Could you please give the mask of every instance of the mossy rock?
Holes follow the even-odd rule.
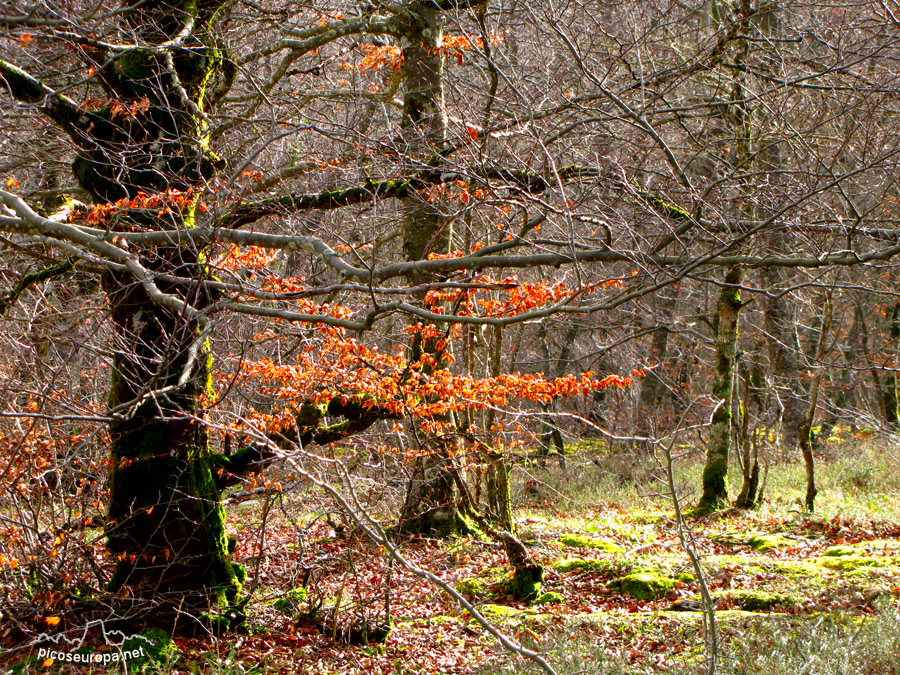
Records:
[[[788,547],[796,545],[796,541],[787,538],[781,535],[765,534],[752,534],[748,540],[748,544],[757,551],[764,553],[783,547]]]
[[[491,604],[487,603],[477,607],[477,611],[486,619],[492,623],[506,623],[512,621],[516,621],[531,617],[536,616],[535,610],[529,609],[519,609],[503,605]]]
[[[691,573],[684,572],[678,574],[674,577],[675,581],[688,584],[696,581],[696,576]]]
[[[466,597],[485,598],[490,596],[491,592],[486,581],[476,578],[465,578],[456,583],[454,587],[459,593]]]
[[[582,549],[589,549],[615,555],[620,555],[624,553],[624,549],[617,545],[606,540],[579,534],[567,534],[560,537],[559,542],[566,546]]]
[[[675,587],[675,582],[672,578],[651,572],[637,572],[611,581],[608,586],[612,590],[626,593],[639,600],[651,600],[656,599]]]
[[[830,557],[859,556],[860,550],[853,546],[845,545],[831,546],[823,552],[821,556]]]
[[[535,605],[552,604],[558,604],[563,602],[563,596],[557,592],[548,591],[541,594],[531,603]]]
[[[763,558],[758,558],[745,557],[734,555],[717,555],[706,558],[707,563],[711,569],[735,568],[744,574],[764,574],[771,571],[768,567],[769,561]]]
[[[727,598],[730,602],[732,607],[752,612],[768,611],[781,608],[792,608],[800,604],[797,600],[786,594],[772,593],[754,590],[738,590],[713,596]]]
[[[556,571],[562,573],[568,573],[580,569],[584,571],[612,571],[617,567],[608,561],[596,559],[570,558],[564,558],[552,564],[552,568]]]
[[[283,614],[291,616],[295,615],[299,613],[301,604],[307,599],[307,590],[301,587],[287,592],[273,602],[273,607]]]

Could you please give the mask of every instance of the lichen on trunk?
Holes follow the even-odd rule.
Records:
[[[738,324],[742,303],[738,289],[743,279],[744,271],[740,266],[734,266],[726,272],[717,307],[716,324],[716,369],[712,393],[719,402],[713,415],[707,446],[707,456],[702,478],[703,491],[696,509],[698,513],[708,512],[728,505],[728,493],[727,480],[732,431],[733,378],[735,357],[737,352]]]

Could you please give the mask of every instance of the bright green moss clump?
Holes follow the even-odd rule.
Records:
[[[582,549],[591,549],[605,553],[617,555],[624,553],[623,549],[617,545],[605,540],[579,534],[568,534],[561,536],[559,542],[566,546]]]
[[[651,600],[656,599],[675,587],[675,581],[668,577],[652,572],[638,572],[613,580],[609,585],[609,589],[628,594],[639,600]]]
[[[747,545],[762,553],[768,552],[777,548],[792,546],[798,543],[779,534],[733,532],[727,532],[712,537],[713,541],[733,546],[742,545]]]
[[[566,558],[553,563],[552,567],[556,571],[562,573],[568,573],[578,569],[585,571],[590,571],[611,570],[616,568],[607,561],[595,559]]]
[[[490,591],[486,582],[483,580],[475,578],[465,578],[455,584],[455,589],[461,594],[468,597],[482,598],[490,596]]]
[[[888,557],[877,557],[862,555],[838,555],[828,556],[826,551],[826,555],[819,559],[821,564],[826,567],[837,570],[846,571],[851,571],[863,568],[882,568],[890,566],[892,559]]]
[[[545,592],[536,598],[533,603],[534,605],[549,604],[557,604],[563,602],[563,597],[560,593],[551,591],[549,592]]]
[[[752,534],[748,540],[748,544],[757,551],[765,553],[778,548],[791,546],[797,543],[780,535],[760,534]]]
[[[301,604],[307,599],[307,592],[305,588],[301,587],[296,589],[289,591],[274,601],[273,604],[274,608],[280,612],[287,615],[294,615],[299,613]]]

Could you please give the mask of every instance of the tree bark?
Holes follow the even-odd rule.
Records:
[[[221,472],[226,464],[209,446],[201,399],[210,386],[210,358],[196,313],[212,299],[182,286],[156,286],[173,301],[163,304],[131,273],[106,271],[102,283],[117,336],[108,404],[110,417],[109,507],[106,525],[107,546],[117,563],[110,589],[141,601],[130,611],[155,624],[187,628],[188,618],[225,610],[214,622],[238,617],[244,569],[232,561],[233,541],[225,533]],[[222,2],[183,0],[151,0],[122,13],[123,31],[139,45],[108,60],[97,75],[111,95],[102,108],[85,110],[12,65],[2,62],[2,75],[14,96],[23,101],[40,104],[43,112],[71,137],[79,152],[72,168],[78,183],[99,203],[182,190],[183,200],[155,216],[155,207],[119,220],[113,228],[169,229],[193,227],[195,206],[189,192],[203,185],[214,174],[217,160],[205,145],[203,110],[208,105],[207,89],[221,77],[224,57],[211,36]],[[206,273],[199,251],[178,247],[131,251],[139,264],[153,275],[163,273],[203,280]],[[252,448],[241,457],[248,460],[259,452]]]
[[[660,310],[658,322],[652,333],[649,369],[645,373],[641,381],[637,435],[642,437],[651,438],[661,431],[664,415],[660,409],[666,390],[663,374],[668,364],[668,347],[671,325],[677,300],[677,294],[666,297],[654,296],[652,300]],[[652,443],[642,442],[637,445],[643,453],[648,455],[652,453]]]
[[[742,486],[735,503],[735,508],[746,509],[755,508],[758,504],[760,473],[758,450],[753,440],[749,424],[751,399],[751,376],[750,369],[745,366],[743,370],[744,396],[741,408],[741,446]]]
[[[736,266],[729,269],[725,276],[717,307],[716,334],[716,370],[712,393],[720,401],[713,416],[707,447],[707,456],[702,478],[703,491],[697,507],[698,512],[708,512],[728,505],[728,495],[727,478],[732,434],[733,376],[737,347],[739,316],[742,305],[738,288],[744,277],[744,269]]]
[[[400,40],[403,61],[404,112],[399,149],[412,160],[433,166],[440,162],[447,136],[447,122],[444,108],[442,39],[444,26],[444,15],[436,4],[410,3],[405,6],[405,22]],[[453,457],[452,420],[444,419],[449,428],[445,434],[426,434],[414,428],[418,421],[412,418],[413,444],[418,451],[400,520],[400,530],[404,532],[440,536],[475,533],[477,529],[472,518],[472,506],[464,494],[456,494],[464,485]],[[429,202],[426,195],[412,192],[404,198],[403,249],[407,261],[425,260],[430,254],[448,253],[452,238],[452,220],[434,203]],[[446,340],[422,336],[416,332],[410,348],[410,362],[427,374],[448,365]],[[408,276],[411,284],[423,283],[429,277],[415,272]]]
[[[818,492],[815,481],[814,441],[812,429],[818,401],[818,394],[825,368],[820,365],[826,353],[828,337],[831,329],[832,319],[832,301],[829,293],[824,298],[824,313],[815,356],[817,371],[813,378],[810,390],[807,410],[803,422],[800,427],[800,445],[805,467],[807,485],[805,503],[807,510],[813,511],[815,498]]]
[[[900,430],[900,413],[898,413],[898,378],[895,369],[886,376],[882,391],[882,396],[885,413],[885,424],[888,429],[895,432]],[[900,340],[900,302],[894,304],[891,314],[889,334],[893,345],[897,345]]]

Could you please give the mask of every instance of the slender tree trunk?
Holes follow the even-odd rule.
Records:
[[[900,414],[898,414],[898,378],[895,369],[887,374],[882,389],[882,396],[885,413],[885,424],[888,429],[895,432],[900,430]],[[900,301],[894,305],[891,315],[889,334],[893,345],[897,345],[900,340]]]
[[[885,419],[889,418],[885,406],[884,386],[877,366],[872,356],[869,345],[869,332],[862,304],[858,301],[855,308],[856,323],[859,329],[857,334],[858,342],[866,364],[871,376],[874,388],[874,395],[870,398],[866,397],[871,406],[875,408],[872,412],[880,415]]]
[[[663,377],[664,369],[668,362],[667,358],[670,327],[678,297],[674,296],[668,297],[654,296],[654,302],[658,305],[660,312],[657,325],[652,332],[650,359],[650,366],[641,381],[637,430],[640,437],[652,437],[661,431],[660,427],[664,417],[660,408],[666,389]],[[651,454],[653,445],[644,443],[639,446],[644,454]]]
[[[764,312],[764,322],[766,331],[769,337],[769,350],[772,376],[783,408],[781,430],[782,455],[785,459],[790,456],[798,446],[800,427],[803,421],[805,408],[804,401],[805,395],[801,386],[797,352],[789,306],[786,296],[778,295],[778,288],[787,281],[779,268],[772,267],[764,270],[764,281],[769,292],[777,295],[770,297]],[[784,251],[783,237],[780,233],[773,236],[773,251]]]
[[[824,297],[824,314],[815,356],[817,371],[813,378],[810,390],[808,405],[804,420],[800,428],[800,445],[805,467],[807,486],[806,490],[805,503],[807,510],[813,511],[815,498],[818,492],[815,481],[815,464],[813,451],[814,443],[812,428],[816,410],[820,385],[825,370],[821,363],[827,351],[827,343],[831,328],[832,320],[832,302],[830,293]]]
[[[545,323],[541,323],[538,334],[543,358],[545,363],[544,371],[547,377],[562,377],[570,361],[574,345],[580,331],[579,324],[573,324],[566,332],[562,340],[562,346],[554,367]],[[556,404],[554,400],[541,406],[543,415],[542,419],[540,439],[540,450],[542,458],[549,457],[552,451],[552,445],[556,447],[561,468],[565,468],[565,447],[562,432],[554,415]]]
[[[717,307],[716,334],[716,370],[712,393],[721,402],[714,413],[707,446],[707,457],[702,479],[703,491],[697,508],[697,512],[707,512],[728,505],[727,477],[732,436],[733,372],[737,350],[739,316],[742,305],[738,288],[744,277],[744,269],[734,265],[726,274]]]
[[[490,448],[487,453],[487,489],[488,507],[490,519],[496,522],[497,526],[514,535],[515,527],[512,512],[510,485],[510,465],[502,453]],[[489,364],[489,376],[498,377],[502,370],[503,330],[502,326],[493,326],[491,330],[493,337],[490,347]],[[483,433],[488,436],[493,425],[496,411],[492,408],[488,408],[485,412]]]
[[[749,422],[750,418],[751,392],[751,376],[750,369],[745,366],[743,369],[744,394],[742,407],[741,428],[740,434],[742,459],[741,463],[743,477],[741,490],[735,502],[735,507],[743,509],[751,509],[757,506],[757,497],[759,488],[760,472],[758,449],[753,440]]]

